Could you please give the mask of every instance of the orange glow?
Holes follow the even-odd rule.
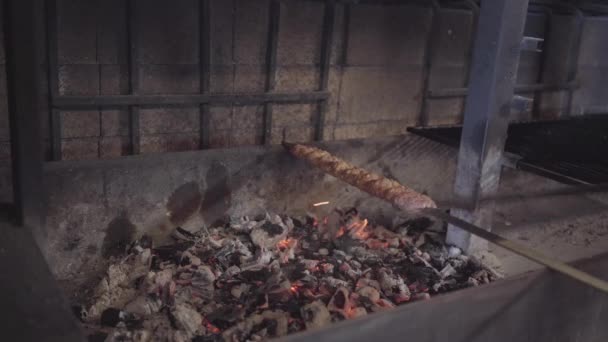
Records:
[[[287,250],[287,249],[295,247],[297,245],[297,241],[296,239],[288,238],[277,243],[277,247],[281,250]]]
[[[313,204],[313,207],[316,207],[330,204],[330,202],[328,201],[323,201],[325,202],[321,202]]]
[[[290,288],[291,292],[295,294],[297,294],[298,290],[298,286],[296,285],[292,285]]]
[[[202,322],[206,329],[213,334],[218,334],[222,331],[220,329],[208,321],[204,318],[203,317],[203,322]]]
[[[340,227],[337,233],[336,234],[336,238],[338,238],[344,235],[346,231],[344,227]]]

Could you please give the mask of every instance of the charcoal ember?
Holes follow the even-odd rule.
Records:
[[[198,266],[202,264],[202,262],[200,258],[194,255],[188,251],[186,251],[182,253],[182,254],[180,262],[180,266],[184,267],[190,265],[194,266]]]
[[[197,335],[202,327],[202,317],[194,308],[187,304],[183,303],[182,304],[178,304],[171,310],[171,314],[174,320],[176,327],[187,335],[184,336],[189,340],[193,337]]]
[[[327,306],[327,308],[330,312],[334,312],[339,313],[345,318],[349,318],[350,316],[351,305],[350,300],[350,294],[349,290],[344,287],[341,287],[336,290],[334,294],[331,298]]]
[[[193,288],[197,290],[203,298],[212,299],[215,289],[214,284],[216,277],[212,271],[209,266],[199,266],[192,274],[191,284]]]
[[[151,340],[152,334],[147,330],[132,330],[125,327],[120,327],[114,330],[105,338],[104,342],[121,342],[125,341],[140,342],[146,342]]]
[[[399,303],[409,301],[411,297],[410,290],[401,277],[395,274],[390,269],[383,268],[378,271],[378,280],[380,284],[382,290],[387,297],[392,298],[395,302]]]
[[[304,259],[300,259],[299,262],[306,270],[311,271],[311,272],[316,270],[318,265],[319,265],[319,260]]]
[[[259,314],[255,314],[251,315],[242,321],[222,333],[222,338],[226,341],[232,341],[236,342],[246,340],[250,335],[255,333],[254,328],[261,327],[262,323],[266,321],[266,325],[270,325],[273,327],[267,333],[269,337],[278,337],[286,335],[288,330],[288,318],[286,313],[280,310],[274,311],[267,310]]]
[[[211,312],[206,315],[206,321],[212,325],[222,330],[227,329],[232,326],[245,317],[245,311],[241,308],[231,305],[229,306],[221,306],[217,307]]]
[[[169,268],[168,268],[156,273],[155,272],[154,281],[155,290],[158,288],[162,288],[166,286],[171,282],[173,278],[174,270]]]
[[[368,278],[366,277],[362,277],[357,281],[356,286],[357,289],[368,286],[373,288],[377,290],[381,290],[380,284],[377,280]]]
[[[356,290],[356,292],[360,297],[364,298],[370,302],[371,303],[377,303],[380,299],[380,295],[379,291],[375,288],[370,286],[362,286]]]
[[[87,310],[88,314],[86,318],[87,321],[94,321],[98,319],[103,311],[111,307],[122,307],[128,303],[137,293],[135,282],[138,278],[142,277],[147,274],[150,266],[151,258],[143,258],[139,255],[131,254],[124,258],[117,264],[110,265],[106,274],[94,290],[93,303]]]
[[[457,274],[457,272],[450,264],[446,264],[446,266],[440,271],[440,275],[442,279],[444,279],[450,277],[451,277]]]
[[[305,323],[307,329],[315,329],[320,328],[327,325],[331,323],[331,316],[329,311],[324,303],[319,300],[317,300],[302,307],[301,311],[301,315]]]
[[[287,228],[278,224],[274,224],[269,222],[267,222],[260,226],[261,227],[256,227],[251,233],[251,239],[254,244],[259,247],[263,249],[268,249],[273,248],[282,240],[287,236]]]
[[[111,327],[102,327],[108,334],[108,340],[135,340],[138,334],[149,340],[184,341],[262,341],[289,333],[323,326],[337,320],[348,319],[392,308],[408,301],[428,299],[430,295],[493,281],[498,275],[477,259],[456,252],[445,245],[438,230],[430,232],[421,228],[425,221],[409,219],[400,226],[380,226],[359,216],[356,210],[334,212],[327,218],[320,216],[315,220],[295,222],[289,218],[275,215],[234,219],[228,224],[203,230],[197,234],[176,236],[176,244],[150,250],[139,244],[133,244],[127,257],[112,264],[95,292],[86,322],[98,322],[102,313],[110,307],[118,310],[118,321],[107,311],[105,319],[114,318]]]
[[[322,278],[322,282],[329,286],[330,287],[336,289],[342,287],[349,287],[349,283],[347,281],[339,279],[329,276]]]
[[[121,310],[114,308],[109,308],[105,310],[104,310],[101,315],[100,320],[101,325],[104,326],[115,327],[121,320],[120,316],[121,312]]]
[[[245,292],[245,294],[249,291],[250,287],[248,284],[241,283],[241,284],[233,286],[230,291],[231,295],[236,298],[241,298],[241,297]]]
[[[148,316],[153,314],[159,312],[162,306],[162,302],[158,298],[154,298],[149,296],[140,295],[130,302],[124,307],[124,310],[130,313],[143,316]]]
[[[319,265],[319,270],[326,274],[333,274],[335,266],[333,264],[329,263],[323,263]]]
[[[227,268],[233,265],[235,260],[239,260],[239,264],[244,263],[252,259],[253,255],[247,246],[244,245],[240,240],[236,239],[225,239],[222,243],[221,248],[216,252],[215,257],[219,262]]]
[[[355,265],[355,268],[351,267],[351,263],[354,261],[349,262],[346,262],[342,263],[339,267],[340,272],[341,272],[349,277],[350,279],[355,280],[359,278],[361,276],[360,265],[357,268]]]

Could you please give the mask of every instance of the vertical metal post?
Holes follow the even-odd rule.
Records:
[[[42,3],[35,0],[5,0],[4,23],[7,79],[7,93],[11,138],[11,150],[13,174],[13,188],[16,219],[20,225],[35,229],[42,228],[44,195],[43,191],[42,170],[43,160],[40,115],[39,71],[40,65],[38,45],[41,41],[38,32],[43,10]]]
[[[528,7],[528,0],[491,0],[482,3],[478,27],[476,35],[470,79],[469,93],[466,102],[464,123],[458,160],[457,172],[454,191],[457,199],[477,209],[472,211],[454,210],[453,215],[482,227],[491,227],[493,205],[479,202],[484,198],[495,193],[499,184],[502,165],[502,158],[520,56],[520,49]],[[447,238],[448,242],[462,248],[471,253],[486,249],[487,243],[456,227],[449,226]]]
[[[47,63],[49,121],[51,156],[51,160],[58,161],[62,159],[61,142],[61,120],[60,111],[53,106],[53,99],[59,96],[59,67],[58,62],[57,13],[57,5],[56,0],[45,0],[46,41]]]
[[[200,63],[199,61],[200,73],[200,90],[201,94],[210,94],[211,56],[211,13],[210,0],[199,0],[199,33],[200,37],[199,52]],[[209,105],[207,104],[200,105],[199,132],[199,148],[204,149],[209,148],[210,144],[209,121]]]
[[[129,92],[130,95],[135,95],[139,93],[139,68],[138,63],[137,22],[137,15],[136,0],[127,0],[126,12],[127,36],[128,45],[127,49],[128,53]],[[139,112],[139,106],[129,106],[129,124],[130,150],[131,154],[140,154],[140,134],[139,129],[140,125]]]
[[[537,83],[542,84],[546,73],[546,69],[547,63],[550,57],[549,52],[547,48],[547,44],[549,41],[552,28],[553,16],[553,11],[547,8],[543,10],[545,17],[544,33],[543,37],[545,44],[541,52],[539,68],[537,76]],[[541,117],[543,91],[537,91],[534,95],[534,99],[532,112],[532,116],[537,119]]]
[[[431,69],[432,60],[434,55],[434,46],[436,43],[438,30],[437,17],[439,16],[440,6],[437,0],[431,0],[431,10],[432,8],[429,32],[427,36],[423,60],[423,73],[422,96],[420,109],[420,113],[418,119],[418,126],[427,126],[429,121],[428,114],[428,101],[427,97],[429,89]]]
[[[325,4],[323,24],[321,55],[320,66],[320,78],[319,91],[327,91],[329,87],[329,78],[331,63],[331,59],[336,11],[336,6],[335,2],[328,0]],[[319,141],[323,140],[325,118],[329,105],[329,99],[326,99],[319,102],[319,113],[315,129],[315,140]]]
[[[575,7],[574,12],[576,19],[575,27],[573,35],[572,46],[570,50],[571,54],[568,62],[567,81],[569,85],[576,81],[580,51],[584,26],[585,17],[583,13],[580,9]],[[582,109],[576,113],[573,112],[574,96],[575,89],[569,88],[566,106],[566,112],[564,116],[568,116],[578,114],[584,114]]]
[[[272,92],[276,89],[277,55],[281,5],[279,0],[272,0],[270,4],[268,41],[266,61],[267,67],[266,84],[265,89],[268,94]],[[268,146],[271,142],[272,136],[272,124],[273,108],[271,103],[266,103],[264,113],[264,128],[263,143]]]

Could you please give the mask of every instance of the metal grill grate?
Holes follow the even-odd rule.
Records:
[[[608,151],[608,114],[578,117],[560,120],[514,123],[509,126],[505,151],[521,157],[516,164],[517,168],[531,172],[568,184],[601,184],[608,183],[608,156],[605,151]],[[448,127],[408,128],[410,132],[453,147],[459,147],[462,126],[450,126]]]

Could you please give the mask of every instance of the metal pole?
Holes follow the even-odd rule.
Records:
[[[458,160],[457,172],[454,191],[456,199],[476,209],[471,211],[459,209],[454,210],[454,215],[461,219],[485,227],[491,227],[493,207],[492,203],[480,205],[480,199],[495,194],[499,184],[504,149],[520,54],[520,49],[528,7],[528,0],[494,0],[482,2],[478,27],[475,41],[470,79],[469,93],[466,103],[463,130]],[[455,226],[449,226],[447,238],[448,243],[456,245],[470,253],[487,249],[487,242]]]
[[[272,0],[270,4],[269,15],[269,31],[267,51],[266,61],[267,65],[266,85],[265,89],[267,94],[274,92],[276,85],[277,59],[278,42],[280,18],[281,4],[278,0]],[[272,127],[273,107],[271,103],[266,103],[264,110],[264,126],[263,143],[266,145],[270,145],[272,138]]]
[[[42,42],[38,34],[39,20],[42,22],[43,3],[33,0],[5,0],[4,22],[7,82],[7,93],[11,139],[12,175],[13,179],[14,207],[18,224],[34,229],[42,229],[43,221],[44,192],[42,178],[42,166],[43,160],[40,115],[39,71],[40,65],[38,44]]]

